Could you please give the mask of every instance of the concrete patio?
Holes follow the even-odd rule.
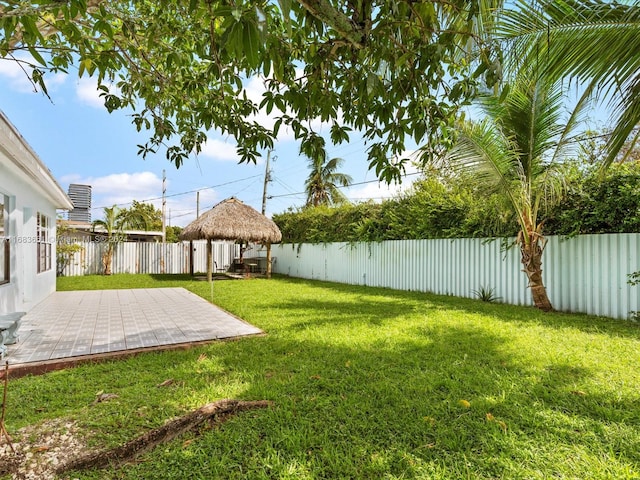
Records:
[[[9,363],[11,377],[31,373],[38,373],[67,367],[83,361],[90,361],[153,350],[185,347],[213,341],[263,333],[261,330],[222,310],[183,288],[159,288],[153,289],[105,290],[56,292],[35,307],[24,316],[19,331],[19,342],[9,346],[5,360]]]

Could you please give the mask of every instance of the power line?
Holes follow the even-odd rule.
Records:
[[[261,177],[263,175],[259,174],[256,175],[215,185],[177,193],[163,196],[166,198],[180,196],[198,192],[199,191],[207,190],[217,188],[228,185],[252,179],[257,177]],[[139,203],[143,203],[150,202],[156,200],[161,200],[164,198],[161,196],[138,201]],[[129,205],[133,202],[122,202],[124,203],[114,204],[117,206]],[[98,209],[109,208],[111,207],[92,207],[92,209]]]
[[[348,188],[350,187],[373,183],[380,183],[380,179],[375,179],[377,180],[372,180],[353,183],[346,186],[342,186],[336,185],[336,188]],[[294,193],[275,195],[268,197],[269,199],[283,197],[301,195],[306,195],[306,192],[296,192]],[[414,172],[410,173],[407,173],[401,176],[406,177],[422,174],[424,172]]]
[[[186,195],[200,191],[213,189],[253,179],[258,177],[262,177],[262,174],[255,175],[219,184],[163,196],[169,198]],[[611,135],[610,133],[602,133],[604,134],[589,135],[579,134],[566,140],[565,143],[579,143],[588,140],[592,140],[605,138]],[[268,199],[300,195],[306,195],[306,192],[296,192],[292,193],[268,196]],[[337,188],[350,188],[348,187],[380,182],[378,179],[349,184],[347,187],[337,186]],[[138,201],[140,203],[150,202],[156,200],[163,200],[162,196],[158,197],[154,197]],[[133,202],[124,202],[113,205],[120,206],[131,205]],[[403,175],[403,177],[418,175],[423,172],[416,172]],[[92,210],[108,208],[112,206],[108,206],[92,207]],[[296,166],[291,166],[283,171],[286,172],[293,170]],[[245,191],[247,187],[240,190],[237,193]],[[345,148],[349,145],[344,145],[343,148]],[[256,182],[253,182],[250,186]]]

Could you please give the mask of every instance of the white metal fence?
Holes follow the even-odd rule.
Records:
[[[439,239],[435,240],[410,240],[349,244],[345,243],[288,245],[273,245],[273,272],[297,277],[324,280],[350,284],[386,287],[396,289],[421,291],[474,298],[474,291],[482,287],[491,288],[505,303],[531,305],[531,299],[526,277],[521,270],[519,250],[514,247],[505,251],[500,240],[472,239]],[[550,236],[543,257],[543,276],[551,302],[557,310],[580,312],[626,319],[631,311],[640,311],[640,286],[632,286],[627,283],[629,273],[640,270],[640,234],[610,234],[606,235],[586,235],[568,239]],[[112,265],[112,273],[190,273],[189,242],[172,244],[129,242],[117,244]],[[102,273],[102,254],[106,248],[106,243],[86,242],[63,271],[64,276],[73,276]],[[239,254],[239,246],[226,242],[213,242],[213,257],[218,268],[228,267]],[[206,272],[206,241],[193,241],[193,272]],[[244,256],[262,256],[262,252],[248,250]]]
[[[501,301],[512,304],[531,305],[531,299],[526,277],[521,268],[519,249],[512,248],[505,251],[500,240],[472,239],[437,239],[433,240],[410,240],[349,244],[345,243],[293,245],[289,244],[274,246],[275,263],[274,272],[302,278],[326,280],[349,284],[385,287],[396,289],[421,291],[472,298],[480,287],[492,288]],[[543,257],[543,277],[552,304],[557,310],[589,313],[617,318],[628,318],[629,312],[640,310],[640,286],[632,286],[627,283],[629,273],[640,270],[640,234],[582,235],[568,239],[550,235]]]
[[[112,273],[140,273],[155,274],[166,273],[171,274],[190,273],[190,242],[175,243],[123,242],[116,244],[112,264]],[[74,254],[70,262],[63,271],[63,276],[77,276],[103,273],[102,256],[107,247],[106,242],[82,242],[80,251]],[[229,242],[213,242],[213,259],[218,268],[225,268],[233,263],[233,259],[239,255],[239,246]],[[206,241],[193,241],[193,272],[206,272]]]

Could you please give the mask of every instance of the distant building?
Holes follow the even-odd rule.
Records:
[[[68,190],[68,195],[73,203],[74,207],[68,214],[68,220],[74,222],[80,222],[91,223],[91,185],[70,184]]]
[[[4,114],[0,110],[0,314],[22,311],[27,311],[56,290],[56,209],[70,210],[74,207],[70,199],[56,181],[48,169]]]

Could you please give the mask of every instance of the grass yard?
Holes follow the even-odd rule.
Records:
[[[237,414],[217,428],[205,428],[162,446],[119,469],[76,472],[70,478],[87,479],[621,479],[640,478],[640,327],[633,323],[580,315],[544,314],[534,309],[426,294],[281,278],[269,280],[216,281],[213,292],[215,303],[265,331],[267,335],[179,351],[146,354],[131,358],[14,380],[10,384],[6,422],[9,432],[54,418],[75,419],[88,435],[89,445],[102,448],[119,445],[183,413],[222,398],[273,401],[274,407]],[[60,278],[58,290],[182,286],[210,300],[210,285],[182,276],[115,275],[111,277]],[[91,404],[99,391],[116,393],[119,397],[106,403]],[[175,379],[171,387],[156,387],[168,378]]]

